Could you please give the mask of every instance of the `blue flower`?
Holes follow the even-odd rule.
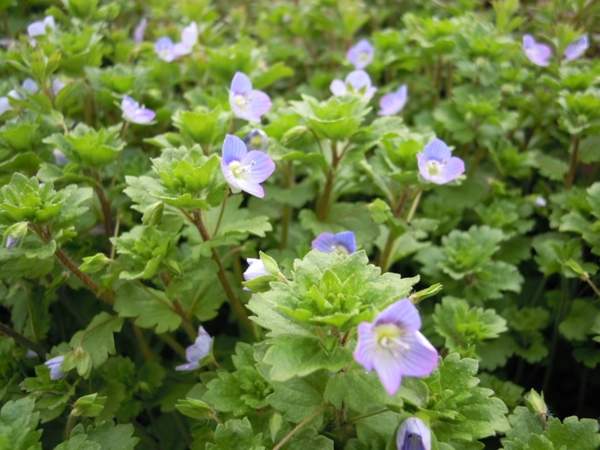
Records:
[[[374,50],[370,43],[366,39],[362,39],[354,46],[349,49],[346,55],[349,62],[354,65],[355,69],[363,69],[369,65],[372,62],[374,54]]]
[[[343,96],[349,94],[360,95],[366,100],[370,100],[378,89],[373,86],[369,76],[364,70],[357,70],[350,73],[344,81],[337,79],[333,80],[330,85],[330,89],[334,96]]]
[[[405,420],[399,428],[397,432],[396,439],[397,450],[431,450],[431,431],[423,421],[416,417],[412,417]]]
[[[135,42],[140,43],[144,42],[143,41],[145,32],[147,24],[147,19],[143,18],[136,27],[134,31],[134,38]]]
[[[266,180],[275,170],[275,165],[271,158],[264,152],[255,150],[248,151],[246,144],[239,137],[227,134],[223,146],[221,164],[222,172],[234,193],[244,191],[260,198],[264,198],[264,190],[260,184]]]
[[[583,55],[589,46],[589,39],[587,34],[586,34],[578,40],[571,44],[565,49],[564,53],[565,59],[564,57],[564,62],[569,62],[578,58]]]
[[[383,96],[379,101],[380,109],[377,114],[380,115],[392,115],[397,113],[401,111],[405,105],[407,101],[407,88],[406,84],[402,84],[397,91],[389,93]]]
[[[548,45],[544,44],[538,44],[532,36],[528,34],[523,36],[523,49],[528,59],[534,64],[540,66],[549,66],[549,59],[552,54],[552,50]]]
[[[200,366],[201,361],[211,353],[212,345],[212,337],[205,331],[203,327],[199,327],[198,336],[193,344],[186,348],[186,358],[188,363],[177,366],[174,370],[181,371],[190,371],[198,369]]]
[[[64,356],[60,355],[49,360],[44,363],[50,370],[50,379],[55,380],[62,378],[68,374],[61,371],[61,366],[64,360]]]
[[[258,90],[252,89],[252,84],[249,78],[243,72],[236,72],[232,81],[230,88],[229,97],[230,105],[235,116],[249,121],[260,122],[260,118],[270,110],[272,105],[270,97],[265,93]]]
[[[455,179],[464,172],[465,168],[463,160],[457,157],[452,157],[451,152],[447,145],[441,140],[436,138],[425,146],[422,153],[417,154],[419,172],[423,179],[436,184],[445,184]]]
[[[155,118],[156,114],[153,110],[145,108],[141,106],[132,98],[128,96],[124,96],[122,100],[121,108],[123,112],[123,116],[127,121],[138,124],[148,124]]]
[[[246,143],[248,150],[257,150],[266,151],[268,144],[268,136],[263,130],[259,129],[254,129],[245,137],[244,142]]]
[[[355,233],[351,231],[347,231],[336,234],[328,233],[327,232],[320,234],[317,238],[312,241],[312,249],[314,249],[326,253],[330,253],[351,254],[356,252]]]

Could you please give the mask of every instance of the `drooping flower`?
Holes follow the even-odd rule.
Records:
[[[173,46],[173,52],[176,57],[183,56],[191,53],[198,40],[198,27],[195,22],[191,22],[189,26],[183,29],[181,33],[181,41]]]
[[[374,54],[374,50],[370,43],[366,39],[362,39],[354,46],[349,49],[346,55],[349,62],[354,65],[355,69],[363,69],[369,65],[372,62]]]
[[[148,124],[155,118],[156,114],[153,110],[145,108],[141,106],[132,98],[128,96],[124,96],[122,100],[121,106],[123,113],[124,119],[130,122],[138,124]]]
[[[61,150],[55,148],[53,151],[54,160],[56,165],[62,166],[68,164],[70,161],[66,156]]]
[[[347,231],[336,234],[326,232],[322,233],[312,241],[312,249],[327,253],[351,254],[356,252],[355,232]]]
[[[222,152],[221,166],[223,174],[234,193],[244,191],[260,198],[264,198],[264,190],[260,184],[264,181],[272,174],[275,169],[275,165],[271,158],[265,153],[260,151],[254,150],[248,151],[246,144],[241,139],[236,136],[227,134],[223,146]]]
[[[188,363],[177,366],[174,370],[181,371],[190,371],[198,369],[200,366],[201,360],[210,354],[212,347],[212,337],[206,332],[202,326],[198,330],[198,335],[194,343],[190,346],[186,348],[186,358]]]
[[[334,96],[343,96],[347,94],[359,94],[367,100],[371,99],[377,90],[377,88],[373,87],[369,76],[364,70],[355,70],[349,74],[344,81],[337,79],[333,80],[330,85],[330,89]]]
[[[147,24],[147,19],[143,18],[136,27],[134,31],[134,41],[138,43],[142,43],[144,39],[144,36]]]
[[[263,276],[267,276],[271,275],[264,264],[261,259],[253,258],[246,258],[249,265],[248,269],[243,273],[243,278],[244,276],[245,281],[250,281],[256,278]],[[250,290],[250,289],[244,286],[244,290]]]
[[[552,50],[548,45],[544,44],[538,44],[532,36],[528,34],[523,36],[523,49],[528,59],[534,64],[540,66],[549,66],[549,59],[552,54]]]
[[[50,27],[53,31],[56,27],[53,15],[48,15],[44,19],[40,21],[36,21],[27,26],[27,30],[28,36],[33,39],[30,39],[30,45],[36,45],[36,40],[32,38],[35,36],[45,35],[47,31],[47,27]]]
[[[229,98],[230,105],[235,116],[247,120],[255,122],[260,122],[260,117],[269,111],[272,105],[270,97],[265,93],[258,90],[252,89],[252,84],[249,78],[243,72],[236,72],[233,79],[230,87]]]
[[[160,37],[156,42],[154,47],[157,54],[160,59],[166,62],[170,62],[174,61],[177,56],[173,51],[174,44],[171,38],[167,37]]]
[[[578,58],[583,55],[589,46],[589,39],[587,33],[578,40],[568,46],[567,47],[564,52],[564,62],[569,62]]]
[[[428,340],[420,333],[421,320],[417,309],[407,297],[387,307],[379,314],[374,323],[363,322],[358,325],[358,340],[354,355],[355,360],[368,371],[375,369],[386,391],[392,395],[399,389],[403,376],[423,377],[429,375],[438,366],[438,353]]]
[[[417,154],[419,172],[424,179],[435,184],[445,184],[455,179],[465,171],[464,161],[457,157],[453,157],[449,148],[442,140],[436,138],[430,142],[424,147],[423,152]]]
[[[377,114],[380,115],[393,115],[401,111],[405,105],[407,101],[407,88],[406,84],[402,84],[397,91],[389,93],[383,96],[379,101],[380,109]]]
[[[410,417],[404,421],[397,431],[396,442],[397,450],[431,450],[431,431],[423,421],[416,417]]]
[[[50,370],[50,379],[55,380],[62,378],[68,374],[61,371],[61,366],[64,360],[64,356],[60,355],[49,360],[44,363]]]
[[[266,151],[268,144],[268,136],[263,130],[259,129],[254,129],[245,137],[244,142],[246,143],[248,150],[257,150]]]
[[[8,249],[14,248],[16,246],[20,243],[21,239],[22,238],[16,238],[10,235],[8,235],[5,248]]]

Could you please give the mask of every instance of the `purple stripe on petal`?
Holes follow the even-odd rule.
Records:
[[[238,185],[240,189],[246,192],[259,198],[263,198],[265,194],[264,190],[260,184],[250,182],[244,179],[238,179]]]
[[[427,376],[432,373],[434,369],[438,366],[439,359],[437,350],[431,344],[418,330],[412,333],[405,333],[401,338],[403,343],[407,344],[410,350],[403,353],[401,360],[403,374],[408,376],[421,377]]]
[[[373,366],[379,377],[381,382],[389,395],[394,395],[399,388],[402,380],[401,362],[394,358],[387,349],[378,347],[375,352],[373,360]]]
[[[378,344],[377,336],[374,331],[374,327],[372,323],[363,322],[358,325],[358,342],[353,355],[355,360],[360,364],[368,371],[373,370],[373,355],[375,354]]]
[[[244,73],[240,72],[236,72],[233,79],[230,87],[230,91],[231,91],[238,95],[249,93],[252,89],[252,84],[250,80]]]
[[[441,162],[451,157],[451,152],[447,145],[441,139],[435,138],[425,146],[423,150],[423,154],[428,161],[432,159]]]
[[[355,253],[356,251],[355,233],[351,231],[342,232],[337,234],[335,238],[338,244],[346,248],[349,254]]]
[[[228,165],[233,161],[241,162],[244,157],[248,152],[245,143],[241,139],[236,136],[227,134],[225,138],[224,143],[222,149],[222,160]]]
[[[244,175],[244,179],[252,183],[261,183],[267,179],[275,170],[275,164],[267,154],[261,151],[254,150],[249,152],[242,158],[241,162],[242,166],[249,166],[250,168],[247,174]]]
[[[330,85],[330,89],[334,96],[342,96],[346,94],[347,92],[347,88],[345,84],[342,80],[336,79],[335,78]]]
[[[254,120],[260,123],[260,117],[269,111],[272,107],[272,103],[270,97],[265,93],[261,91],[257,90],[252,90],[248,95],[247,100],[248,98],[249,107],[248,114],[256,119]]]
[[[312,242],[312,249],[315,249],[325,253],[331,253],[333,248],[336,244],[335,234],[325,232],[321,234],[316,238]]]
[[[451,157],[445,164],[441,166],[440,174],[438,175],[439,179],[439,182],[433,181],[439,184],[444,184],[455,179],[462,174],[465,170],[465,168],[463,160],[457,157]]]
[[[383,310],[378,316],[375,322],[375,326],[383,324],[395,324],[404,331],[415,331],[420,329],[421,325],[421,321],[420,316],[416,307],[407,297],[392,304]]]

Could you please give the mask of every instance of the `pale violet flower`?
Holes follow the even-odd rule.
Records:
[[[53,152],[54,160],[56,165],[62,166],[68,164],[70,161],[62,151],[58,149],[54,149]]]
[[[271,275],[268,271],[261,259],[253,258],[246,258],[249,265],[248,269],[243,273],[244,281],[250,281],[256,278],[264,276],[269,276]],[[244,290],[250,290],[250,289],[244,286]]]
[[[355,232],[347,231],[336,234],[328,233],[322,233],[312,241],[312,249],[325,253],[351,254],[356,252]]]
[[[52,83],[52,91],[55,97],[66,85],[66,83],[62,82],[59,78],[55,78]]]
[[[171,62],[175,60],[176,56],[173,50],[174,44],[170,37],[162,37],[157,40],[154,47],[157,54],[160,59],[166,62]]]
[[[372,62],[374,54],[374,50],[370,43],[366,39],[362,39],[354,46],[349,49],[346,55],[346,57],[350,63],[354,65],[355,69],[363,69],[369,65]]]
[[[417,154],[419,172],[423,179],[436,184],[445,184],[455,179],[465,171],[464,161],[457,157],[453,157],[449,148],[442,140],[436,138],[430,142],[424,147],[423,152]]]
[[[9,101],[8,96],[4,96],[0,97],[0,116],[4,114],[4,113],[13,109]]]
[[[144,36],[147,24],[147,19],[143,18],[136,27],[134,31],[134,41],[138,43],[142,43],[144,39]]]
[[[385,95],[380,99],[379,103],[380,109],[377,113],[379,115],[393,115],[401,111],[404,107],[407,101],[407,96],[408,96],[406,84],[402,84],[397,91],[389,93]]]
[[[32,38],[35,36],[45,35],[48,27],[53,30],[56,28],[54,18],[51,14],[40,21],[36,21],[28,25],[27,29],[28,37]],[[36,42],[35,39],[30,39],[30,44],[35,46]]]
[[[32,94],[36,93],[38,90],[38,86],[33,79],[29,78],[27,78],[23,81],[22,86],[22,88]]]
[[[532,36],[528,34],[523,36],[523,49],[528,59],[534,64],[540,66],[549,66],[549,59],[552,54],[552,50],[548,45],[544,44],[538,44]]]
[[[252,89],[252,84],[249,78],[243,72],[236,72],[231,84],[229,94],[229,99],[230,105],[235,116],[247,120],[255,122],[260,122],[260,117],[265,114],[270,110],[272,105],[270,97],[265,93],[258,90]]]
[[[198,336],[193,344],[186,348],[186,358],[188,363],[177,366],[174,370],[181,371],[192,371],[199,368],[202,360],[210,354],[212,347],[212,337],[206,332],[202,326],[198,329]]]
[[[62,355],[53,358],[49,360],[44,363],[50,370],[50,379],[55,380],[62,378],[68,374],[61,371],[61,366],[64,360],[64,356]]]
[[[138,124],[148,124],[155,118],[156,114],[153,110],[145,108],[141,106],[132,98],[128,96],[124,96],[122,100],[121,107],[123,114],[124,119],[130,122]]]
[[[181,32],[181,41],[173,46],[173,54],[177,57],[186,55],[191,53],[194,47],[198,41],[198,28],[197,23],[193,22]]]
[[[357,70],[352,72],[346,77],[345,81],[338,79],[333,80],[330,85],[330,89],[334,96],[343,96],[347,94],[359,94],[367,100],[371,99],[377,90],[377,88],[373,87],[369,76],[364,70]]]
[[[260,151],[254,150],[248,151],[246,144],[241,139],[236,136],[227,134],[225,139],[222,151],[221,166],[223,174],[234,193],[244,191],[260,198],[264,198],[264,190],[260,184],[268,178],[275,170],[275,165],[271,158],[265,153]]]
[[[246,143],[248,150],[257,150],[266,151],[268,144],[268,136],[263,130],[259,129],[254,129],[245,137],[244,142]]]
[[[541,207],[545,207],[547,206],[547,202],[545,198],[541,196],[539,196],[534,200],[534,204],[537,206]]]
[[[578,58],[584,54],[589,47],[589,39],[587,33],[578,40],[571,44],[565,49],[564,53],[565,59],[564,57],[564,62],[569,62]]]
[[[21,239],[22,238],[16,238],[10,235],[8,235],[5,247],[7,249],[11,249],[18,245],[20,243]]]
[[[403,376],[422,377],[431,374],[438,364],[438,353],[428,340],[420,333],[421,319],[416,308],[408,298],[404,298],[387,307],[379,314],[374,323],[363,322],[358,325],[358,342],[353,355],[355,360],[368,371],[376,370],[382,384],[389,395],[393,395],[399,389]]]
[[[431,431],[423,421],[416,417],[410,417],[404,421],[397,431],[396,442],[397,450],[431,450]]]

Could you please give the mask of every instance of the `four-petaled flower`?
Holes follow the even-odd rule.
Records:
[[[229,101],[233,112],[237,117],[254,122],[260,122],[260,117],[269,111],[272,105],[270,97],[265,93],[258,90],[252,89],[252,84],[249,78],[243,72],[236,72],[231,84],[229,94]]]
[[[336,234],[325,232],[320,234],[317,238],[312,241],[312,249],[327,253],[336,253],[348,255],[356,252],[355,232],[347,231]]]
[[[431,374],[438,364],[438,353],[428,340],[419,331],[422,323],[417,309],[409,299],[405,298],[398,301],[384,309],[376,319],[374,323],[363,322],[358,325],[358,340],[354,355],[355,360],[368,371],[375,369],[386,391],[392,395],[399,389],[403,376],[423,377]]]
[[[124,96],[122,100],[121,107],[123,114],[124,119],[130,122],[138,124],[148,124],[155,118],[156,114],[153,110],[145,108],[141,106],[132,98],[128,96]]]
[[[261,259],[253,258],[246,258],[249,265],[248,269],[243,273],[243,278],[244,276],[245,281],[249,281],[253,280],[258,277],[267,276],[271,275],[264,264]],[[251,290],[244,286],[243,290]]]
[[[583,55],[589,46],[589,39],[587,33],[578,40],[571,44],[565,49],[564,53],[565,59],[564,57],[564,62],[569,62],[578,58]]]
[[[523,49],[528,59],[534,64],[540,66],[549,66],[549,59],[552,54],[552,50],[548,45],[544,44],[538,44],[532,36],[528,34],[523,36]]]
[[[417,154],[419,172],[424,179],[435,184],[445,184],[455,179],[464,172],[465,168],[463,160],[457,157],[451,156],[451,152],[447,145],[441,140],[436,138],[425,146],[422,153]]]
[[[27,26],[27,30],[28,36],[33,39],[29,41],[31,45],[36,45],[36,40],[32,38],[35,36],[45,35],[47,31],[47,27],[50,27],[53,31],[56,27],[53,15],[48,15],[44,19],[40,21],[36,21]]]
[[[177,366],[174,370],[181,371],[190,371],[198,369],[202,360],[210,354],[212,347],[212,337],[206,332],[202,326],[198,329],[198,336],[193,344],[186,348],[186,358],[188,363]]]
[[[346,55],[349,62],[354,65],[355,69],[363,69],[369,65],[372,62],[374,54],[374,50],[370,43],[366,39],[362,39],[354,46],[349,49]]]
[[[67,375],[67,373],[61,371],[61,366],[64,360],[64,356],[63,355],[52,358],[44,363],[50,370],[50,377],[53,381],[61,378]]]
[[[275,169],[275,165],[271,158],[265,153],[257,150],[248,151],[246,144],[236,136],[227,134],[223,146],[221,164],[222,171],[233,192],[236,193],[243,191],[260,198],[264,198],[264,190],[260,184],[264,181],[272,174]]]
[[[359,94],[367,100],[371,99],[377,90],[377,88],[373,87],[369,76],[364,70],[355,70],[349,74],[344,81],[337,79],[333,80],[330,85],[330,89],[334,96],[343,96],[347,94]]]
[[[380,109],[377,114],[380,115],[392,115],[397,113],[401,111],[405,105],[407,101],[407,88],[406,84],[402,84],[397,91],[389,93],[383,96],[379,101]]]
[[[431,431],[423,421],[416,417],[410,417],[404,421],[397,431],[396,442],[397,450],[431,450]]]

